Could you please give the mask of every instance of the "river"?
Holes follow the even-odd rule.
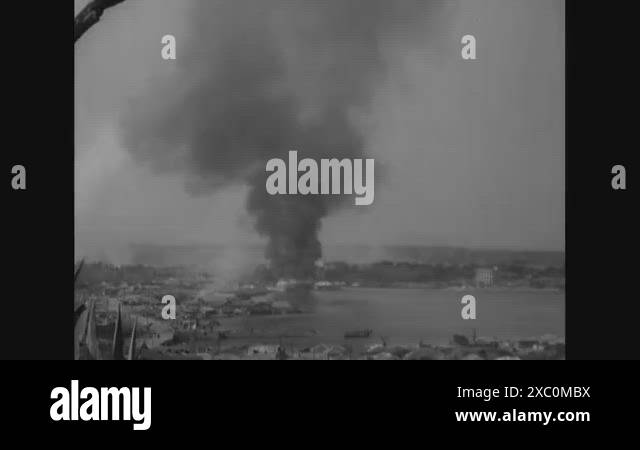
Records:
[[[231,338],[225,344],[281,342],[292,345],[314,345],[320,343],[332,344],[380,342],[380,337],[384,337],[389,344],[415,344],[421,341],[431,344],[447,344],[454,333],[471,336],[475,328],[477,336],[511,339],[553,334],[564,339],[565,307],[564,292],[544,290],[519,290],[473,289],[462,291],[443,289],[413,288],[401,289],[366,288],[349,288],[335,291],[314,291],[306,298],[298,300],[300,308],[306,312],[300,314],[247,316],[222,319],[223,327],[254,334],[240,338]],[[464,321],[461,316],[461,297],[466,294],[475,295],[477,319]],[[366,328],[373,329],[373,335],[367,339],[344,339],[344,332]]]

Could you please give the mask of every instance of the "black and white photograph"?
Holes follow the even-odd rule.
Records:
[[[74,0],[74,355],[83,360],[565,360],[565,1],[555,0]]]
[[[170,445],[215,444],[223,437],[297,444],[351,438],[361,447],[387,436],[394,448],[414,444],[416,431],[474,442],[542,437],[547,443],[589,438],[595,433],[618,437],[637,427],[637,372],[623,361],[639,359],[636,244],[640,227],[634,195],[636,138],[634,44],[637,16],[625,6],[570,0],[72,0],[51,2],[5,2],[3,158],[5,162],[2,336],[4,431],[9,441],[44,435],[54,442],[120,442]],[[259,361],[260,370],[248,370],[239,363],[132,365],[74,362],[76,361]],[[555,363],[429,363],[408,361],[559,361]],[[261,361],[344,361],[317,366],[270,364]],[[404,361],[389,364],[351,361]]]

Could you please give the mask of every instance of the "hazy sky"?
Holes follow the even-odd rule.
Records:
[[[435,40],[385,52],[389,69],[376,85],[371,109],[357,115],[367,136],[367,153],[386,174],[376,186],[375,203],[370,207],[346,208],[324,219],[320,240],[325,244],[343,243],[445,245],[563,250],[564,244],[564,13],[562,0],[447,0]],[[136,95],[154,78],[177,70],[175,64],[160,59],[161,37],[166,34],[176,35],[180,59],[180,41],[188,35],[189,0],[130,0],[112,9],[75,45],[76,169],[76,253],[93,257],[121,258],[129,242],[157,244],[259,242],[245,208],[246,186],[232,186],[206,198],[187,195],[181,174],[159,175],[137,165],[121,146],[118,119],[132,96]],[[473,34],[478,40],[477,61],[463,61],[460,56],[462,35]],[[89,1],[76,1],[76,12]]]

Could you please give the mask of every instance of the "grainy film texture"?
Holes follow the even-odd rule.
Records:
[[[560,0],[163,0],[75,1],[75,350],[77,359],[372,359],[564,359],[565,134],[564,2]]]

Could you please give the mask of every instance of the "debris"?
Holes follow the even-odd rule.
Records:
[[[444,359],[440,353],[437,350],[429,348],[420,348],[405,355],[404,360],[439,360]]]

